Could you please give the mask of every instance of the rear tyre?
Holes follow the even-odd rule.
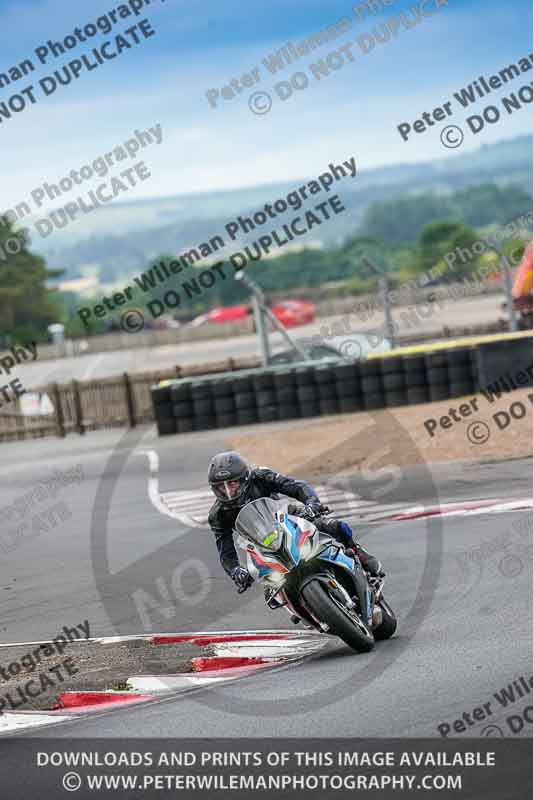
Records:
[[[368,652],[372,650],[375,644],[374,637],[362,622],[358,622],[347,610],[343,610],[331,597],[323,583],[318,580],[312,580],[303,588],[302,593],[305,602],[313,612],[317,618],[323,621],[330,627],[330,631],[341,638],[345,643],[358,652]]]
[[[379,601],[378,605],[381,609],[383,616],[383,621],[377,628],[373,630],[374,640],[384,640],[390,638],[395,633],[397,626],[397,621],[393,611],[383,597]]]

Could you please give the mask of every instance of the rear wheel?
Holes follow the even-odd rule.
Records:
[[[375,640],[384,640],[390,638],[396,630],[397,622],[395,615],[392,609],[385,600],[381,597],[378,605],[382,612],[383,620],[379,626],[373,630],[373,633]]]
[[[327,588],[321,581],[313,580],[303,588],[302,595],[306,603],[316,617],[328,625],[331,632],[338,636],[353,649],[359,652],[368,652],[372,650],[375,644],[373,635],[361,621],[356,613],[352,613],[330,594]]]

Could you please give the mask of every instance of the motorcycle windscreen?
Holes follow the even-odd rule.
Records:
[[[276,512],[285,509],[283,504],[270,498],[262,498],[246,504],[238,514],[235,524],[235,529],[237,533],[251,539],[259,545],[274,551],[279,549],[283,540],[283,531],[276,518]]]

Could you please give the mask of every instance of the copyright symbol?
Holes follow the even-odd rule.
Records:
[[[523,570],[523,562],[519,557],[513,554],[508,554],[499,562],[499,570],[504,577],[510,578],[514,578],[521,574]]]
[[[259,115],[267,114],[272,109],[272,99],[268,92],[262,91],[257,91],[251,95],[248,101],[249,108],[254,114]]]
[[[127,333],[131,333],[138,332],[144,328],[145,321],[142,313],[136,309],[131,309],[126,311],[121,315],[120,324],[123,331]]]
[[[499,726],[495,725],[488,725],[482,730],[480,735],[486,737],[504,737],[503,730]]]
[[[74,772],[69,772],[64,775],[62,781],[63,786],[65,790],[72,792],[77,791],[81,786],[82,780],[79,774]]]
[[[455,125],[451,125],[444,128],[441,133],[441,142],[443,146],[449,149],[455,149],[461,146],[464,140],[464,134],[461,128]]]
[[[475,421],[470,423],[467,429],[467,437],[470,442],[475,445],[481,445],[487,442],[490,437],[490,428],[486,423],[479,421]]]
[[[343,344],[339,347],[339,351],[343,357],[350,361],[354,360],[358,360],[361,358],[362,354],[361,344],[357,340],[351,339],[341,343]]]

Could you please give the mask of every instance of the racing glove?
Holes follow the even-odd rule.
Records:
[[[318,499],[309,501],[304,507],[305,516],[311,520],[320,515],[324,511],[326,507],[322,505]]]
[[[245,569],[239,566],[236,566],[231,571],[230,576],[233,580],[238,588],[238,593],[241,593],[251,586],[254,581],[252,577],[249,572]]]

